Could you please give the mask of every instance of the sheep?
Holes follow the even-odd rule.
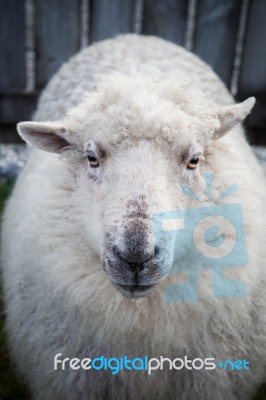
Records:
[[[250,398],[265,378],[266,334],[265,250],[264,239],[266,232],[264,217],[266,210],[265,177],[245,138],[241,124],[254,105],[254,97],[236,105],[224,85],[210,67],[185,49],[158,38],[128,34],[91,45],[69,60],[51,80],[41,96],[33,121],[18,123],[18,133],[33,148],[6,207],[2,227],[2,264],[8,333],[11,352],[19,373],[30,389],[34,400],[136,399],[244,400]],[[184,271],[171,273],[173,260],[168,240],[156,239],[154,217],[161,214],[210,206],[224,207],[231,204],[241,205],[248,258],[247,264],[223,269],[226,276],[245,285],[247,293],[241,296],[218,296],[213,293],[213,269],[203,269],[199,273],[199,296],[198,301],[166,299],[167,289],[177,286],[187,275]],[[102,357],[154,358],[150,372],[124,369],[114,374],[108,368],[100,370],[80,368],[79,359],[86,366],[92,359]],[[170,369],[169,363],[176,358],[190,360],[199,359],[227,363],[227,367]],[[182,263],[193,269],[192,244],[187,241],[180,247],[183,252]],[[208,196],[205,181],[206,173],[213,173],[212,196]],[[228,360],[242,362],[243,369],[233,368]],[[239,187],[228,196],[222,196],[234,183]],[[161,370],[155,358],[165,357]],[[175,263],[181,266],[181,257]]]

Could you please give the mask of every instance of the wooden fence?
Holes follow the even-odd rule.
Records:
[[[123,32],[132,32],[159,36],[179,44],[194,52],[212,66],[238,100],[254,94],[257,98],[257,106],[247,122],[248,132],[253,143],[266,143],[266,0],[0,0],[0,142],[19,141],[13,126],[16,122],[30,118],[35,106],[39,92],[64,61],[80,49],[96,41],[111,37]]]

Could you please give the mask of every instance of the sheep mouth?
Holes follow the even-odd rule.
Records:
[[[115,285],[125,297],[135,298],[138,297],[143,297],[145,296],[154,288],[155,284],[143,285],[137,285],[139,284],[131,285],[124,285],[116,283],[115,284]]]

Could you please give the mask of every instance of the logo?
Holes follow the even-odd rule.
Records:
[[[206,268],[213,271],[213,294],[217,297],[243,297],[248,293],[245,284],[239,280],[226,278],[223,270],[228,267],[245,266],[248,262],[242,208],[240,203],[229,203],[221,205],[206,205],[177,211],[157,213],[153,215],[153,223],[155,243],[162,246],[165,250],[158,258],[158,264],[161,275],[169,274],[169,266],[171,266],[170,274],[186,274],[187,283],[180,283],[167,287],[164,292],[165,300],[175,302],[195,302],[199,300],[199,273]],[[208,200],[212,200],[212,188],[213,174],[208,173],[205,177]],[[198,203],[205,203],[186,187],[182,191]],[[221,200],[230,195],[239,188],[234,184],[217,200]]]
[[[213,370],[217,367],[226,370],[250,370],[250,363],[246,360],[228,360],[221,362],[216,362],[215,358],[209,357],[203,359],[198,357],[193,359],[190,358],[186,355],[183,357],[170,358],[162,356],[158,358],[153,357],[151,358],[147,355],[140,357],[130,358],[126,355],[120,358],[112,357],[107,357],[102,355],[92,358],[87,357],[82,359],[76,358],[64,358],[63,353],[59,353],[54,356],[54,370],[63,370],[67,369],[78,370],[82,369],[87,371],[92,370],[96,371],[109,370],[112,375],[116,375],[123,370],[132,371],[132,370],[145,371],[150,375],[156,370],[161,370],[165,369],[178,371],[183,369],[192,370]]]

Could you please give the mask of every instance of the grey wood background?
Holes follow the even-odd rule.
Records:
[[[16,122],[30,118],[36,104],[38,94],[50,78],[67,59],[86,45],[96,41],[115,36],[120,33],[131,32],[160,36],[190,49],[211,65],[239,101],[253,94],[257,97],[257,106],[246,122],[251,143],[266,144],[266,0],[44,0],[0,0],[0,142],[15,142],[19,140],[14,128]]]

